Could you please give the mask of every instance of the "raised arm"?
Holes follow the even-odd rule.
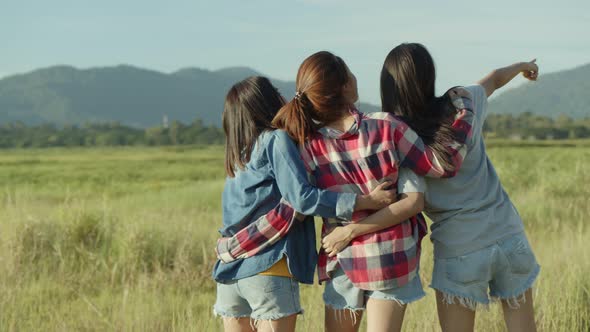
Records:
[[[532,81],[536,81],[538,76],[538,67],[536,63],[536,59],[529,62],[520,62],[494,70],[479,81],[478,84],[482,85],[484,88],[488,97],[493,94],[494,91],[502,87],[509,82],[520,73],[527,79]]]

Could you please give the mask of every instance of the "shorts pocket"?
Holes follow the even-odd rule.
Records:
[[[460,284],[466,285],[479,283],[488,281],[490,274],[490,257],[486,250],[483,250],[461,256],[446,259],[442,259],[444,265],[447,278],[451,281]]]
[[[515,240],[512,244],[509,249],[504,252],[506,256],[510,267],[511,272],[517,274],[529,274],[533,270],[536,265],[536,260],[531,248],[526,238],[523,236]]]
[[[257,291],[261,291],[267,293],[274,292],[286,287],[288,285],[290,285],[291,279],[287,277],[269,276],[254,276],[242,280],[240,287],[247,287],[251,290]]]

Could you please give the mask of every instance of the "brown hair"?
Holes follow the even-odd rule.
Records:
[[[454,170],[452,159],[447,147],[455,140],[455,132],[452,128],[453,118],[455,110],[447,93],[441,97],[435,96],[435,80],[436,76],[434,62],[430,54],[423,45],[415,43],[397,45],[387,56],[382,67],[380,87],[382,106],[382,110],[399,116],[413,129],[436,154],[439,158],[443,167],[449,171]]]
[[[233,177],[238,169],[243,169],[249,161],[255,142],[261,133],[272,128],[271,123],[278,110],[284,105],[284,101],[280,94],[267,78],[258,76],[253,76],[240,81],[230,88],[225,99],[224,110],[222,116],[223,129],[226,137],[225,150],[225,169],[228,176]]]
[[[330,122],[338,119],[342,116],[342,112],[350,104],[343,92],[345,86],[349,80],[349,74],[347,66],[341,58],[327,51],[320,51],[306,58],[299,68],[296,80],[296,97],[281,108],[272,122],[276,128],[284,129],[294,140],[301,144],[319,128]]]

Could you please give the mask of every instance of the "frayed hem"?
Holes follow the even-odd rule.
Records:
[[[233,318],[237,319],[242,318],[250,318],[250,315],[248,314],[241,315],[239,314],[231,314],[219,311],[214,308],[213,309],[213,314],[215,317],[226,318]]]
[[[330,308],[336,311],[336,320],[341,322],[344,318],[344,314],[349,314],[351,319],[353,323],[353,325],[356,325],[358,319],[357,314],[366,310],[365,308],[354,308],[350,306],[344,306],[343,308],[339,308],[335,305],[327,303],[325,303],[325,306]]]
[[[402,300],[394,298],[378,297],[369,296],[365,296],[365,298],[371,298],[377,300],[393,301],[400,305],[401,306],[407,305],[411,303],[415,302],[421,299],[427,295],[423,292],[422,294],[411,298]]]
[[[300,310],[296,312],[287,314],[279,314],[273,315],[269,318],[265,317],[264,318],[258,317],[256,318],[249,315],[236,315],[224,313],[220,313],[214,309],[213,310],[214,315],[223,319],[233,319],[248,318],[250,321],[250,328],[253,330],[258,330],[261,323],[273,321],[277,320],[294,315],[303,315],[304,310]],[[275,332],[274,327],[270,324],[271,331]]]
[[[443,295],[443,303],[448,304],[458,304],[475,312],[478,306],[488,311],[489,307],[489,300],[483,301],[479,301],[468,296],[447,290],[448,289],[441,289],[430,285],[430,287],[436,290],[441,292]]]
[[[252,317],[251,318],[255,321],[272,321],[277,320],[294,315],[303,315],[305,310],[301,309],[299,310],[294,312],[288,313],[281,313],[268,316]]]
[[[492,296],[492,301],[495,302],[505,301],[510,309],[519,309],[521,304],[526,303],[526,299],[525,294],[528,289],[521,294],[516,296],[506,297]]]
[[[234,314],[223,313],[218,311],[213,307],[213,312],[214,316],[224,319],[237,319],[246,318],[250,319],[250,326],[252,330],[258,330],[260,323],[273,321],[277,320],[294,315],[303,315],[305,310],[301,309],[293,313],[283,314],[284,313],[272,315],[269,317],[253,317],[247,314],[246,315]],[[274,332],[274,329],[271,324],[271,330]]]
[[[535,270],[527,280],[525,284],[509,295],[491,294],[491,297],[496,301],[506,301],[510,309],[518,309],[521,303],[526,303],[525,292],[531,289],[538,276],[540,272],[540,265],[537,264],[537,266]]]
[[[344,307],[331,303],[324,302],[324,305],[334,310],[350,310],[355,312],[358,311],[362,311],[367,310],[363,307],[357,308],[350,306],[347,305],[343,306]]]
[[[455,304],[455,301],[456,302],[462,306],[467,308],[473,311],[475,311],[478,303],[475,300],[468,298],[460,296],[454,295],[448,294],[450,293],[443,292],[443,303],[448,304]]]
[[[256,330],[255,322],[256,321],[252,320],[249,314],[245,315],[234,314],[222,313],[213,308],[213,315],[222,319],[227,319],[229,320],[234,319],[239,320],[237,319],[248,318],[249,320],[250,326],[252,330]]]

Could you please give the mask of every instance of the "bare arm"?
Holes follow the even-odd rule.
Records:
[[[329,234],[323,238],[322,245],[329,256],[333,256],[346,247],[351,240],[359,236],[379,231],[386,228],[396,225],[421,212],[424,208],[424,194],[419,192],[411,192],[413,193],[402,194],[400,200],[384,208],[362,220],[356,223],[352,223],[341,227],[337,227]]]
[[[529,62],[521,62],[513,64],[509,66],[493,70],[493,71],[479,81],[478,84],[482,85],[484,88],[488,97],[496,90],[502,87],[509,82],[521,72],[525,78],[532,81],[536,81],[538,74],[538,67],[536,64],[536,59]]]

